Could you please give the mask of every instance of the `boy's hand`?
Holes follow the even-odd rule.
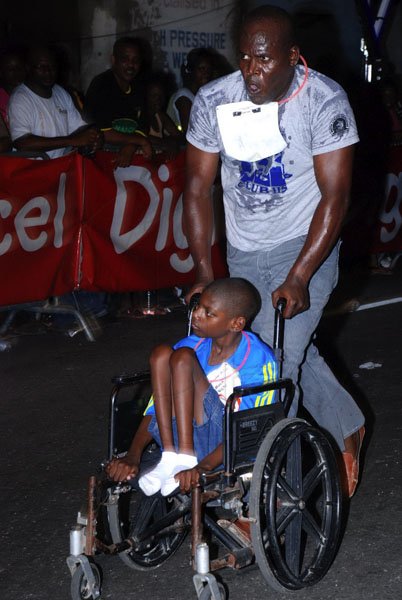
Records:
[[[181,493],[189,493],[192,487],[198,484],[201,475],[204,471],[199,466],[195,466],[194,468],[186,470],[180,472],[175,475],[175,480],[179,482],[180,490]]]
[[[138,461],[127,456],[119,459],[114,459],[108,463],[105,469],[106,473],[110,479],[117,482],[121,481],[130,480],[138,474],[139,470],[139,461]]]

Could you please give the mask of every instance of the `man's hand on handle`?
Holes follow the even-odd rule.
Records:
[[[210,280],[201,280],[194,283],[188,292],[185,297],[185,301],[187,305],[190,303],[191,297],[195,294],[201,294],[205,288],[209,283],[211,283],[212,279]]]
[[[272,303],[275,308],[280,298],[284,298],[286,301],[286,305],[283,314],[284,319],[289,319],[302,312],[308,309],[310,305],[310,301],[308,287],[301,279],[293,275],[289,275],[286,279],[272,294]]]

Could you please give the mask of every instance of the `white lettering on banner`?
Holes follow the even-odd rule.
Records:
[[[110,235],[116,253],[120,254],[126,251],[143,237],[151,227],[154,222],[159,204],[161,200],[157,189],[152,181],[150,171],[143,167],[132,166],[124,169],[116,169],[115,174],[117,189],[115,206]],[[163,189],[162,207],[159,222],[158,232],[155,244],[155,251],[163,251],[167,244],[169,229],[173,219],[173,234],[175,245],[182,250],[188,248],[187,240],[183,232],[182,224],[183,204],[181,195],[174,210],[172,219],[171,215],[173,192],[168,186]],[[142,185],[148,193],[150,202],[142,221],[129,231],[124,234],[120,234],[128,200],[125,182],[134,181]],[[172,268],[181,273],[185,273],[191,270],[194,265],[191,255],[183,260],[174,252],[169,260]],[[158,176],[162,182],[168,181],[170,174],[168,168],[165,164],[159,167]]]
[[[402,216],[401,212],[402,204],[402,172],[400,172],[399,176],[392,173],[388,174],[386,182],[385,202],[380,217],[381,222],[385,224],[394,224],[393,228],[389,231],[386,227],[381,227],[380,238],[382,243],[387,243],[394,239],[397,235],[401,227],[402,221]],[[391,193],[395,187],[395,202],[389,210],[386,209]]]
[[[43,226],[48,222],[50,211],[50,206],[47,199],[39,196],[32,199],[25,204],[17,214],[15,218],[15,227],[20,242],[23,249],[29,252],[34,252],[45,245],[48,237],[46,231],[41,231],[35,239],[28,236],[26,230],[31,227]],[[35,208],[38,208],[40,212],[39,216],[28,217],[27,215]]]
[[[54,246],[58,248],[62,247],[63,243],[63,220],[65,212],[65,193],[66,173],[62,173],[59,180],[59,184],[57,198],[57,209],[54,221]]]
[[[163,189],[163,200],[160,221],[160,225],[155,247],[157,251],[163,250],[166,245],[169,228],[169,216],[173,197],[173,193],[171,189],[167,187]],[[159,179],[163,182],[169,181],[169,170],[166,165],[162,164],[158,170]]]
[[[163,200],[161,213],[160,218],[160,224],[157,238],[155,248],[157,251],[161,251],[166,245],[168,235],[169,227],[169,222],[170,212],[173,196],[173,191],[169,188],[164,188],[163,193]]]
[[[119,255],[128,250],[146,234],[154,222],[161,199],[157,190],[152,180],[150,171],[144,167],[133,166],[123,169],[116,169],[115,176],[117,187],[117,191],[110,236],[115,250]],[[169,187],[164,187],[162,194],[162,206],[155,246],[156,251],[161,252],[166,246],[169,234],[169,228],[172,221],[173,221],[173,238],[177,248],[183,249],[188,248],[187,239],[183,232],[183,200],[181,194],[173,213],[173,219],[171,215],[172,210],[173,192]],[[126,185],[127,181],[134,181],[142,185],[149,195],[149,205],[141,222],[124,234],[120,233],[128,200]],[[169,260],[171,267],[180,273],[187,273],[195,266],[191,255],[183,260],[174,252]],[[158,172],[158,176],[161,182],[167,182],[170,174],[167,165],[160,165]]]
[[[39,235],[35,238],[28,236],[26,230],[31,227],[36,227],[46,225],[49,221],[51,206],[48,200],[44,197],[39,196],[31,199],[19,210],[14,219],[14,223],[17,236],[23,249],[29,252],[33,252],[43,247],[46,243],[48,239],[48,235],[45,231],[41,231]],[[54,229],[54,247],[61,247],[63,243],[63,219],[65,212],[65,189],[66,173],[61,173],[58,186],[56,215],[53,223]],[[12,209],[12,204],[6,200],[0,200],[0,217],[4,219],[10,216]],[[6,233],[3,239],[0,243],[0,255],[7,253],[11,246],[12,242],[12,234]],[[34,209],[39,209],[39,216],[30,217],[26,216]]]
[[[173,217],[173,226],[174,240],[177,247],[181,249],[185,249],[188,248],[188,244],[186,236],[184,234],[182,227],[183,205],[183,197],[181,194],[176,206]],[[181,273],[187,273],[195,266],[191,254],[184,260],[180,259],[176,252],[170,258],[170,264],[175,270]],[[215,217],[213,213],[213,220],[211,246],[216,242],[217,232],[215,225]]]
[[[117,188],[116,201],[110,233],[111,239],[116,253],[121,254],[127,250],[140,239],[149,229],[154,221],[159,203],[159,194],[151,178],[150,172],[145,167],[132,166],[125,168],[119,168],[115,170],[115,177]],[[125,185],[126,181],[134,181],[142,185],[147,192],[150,200],[149,205],[142,221],[128,232],[121,234],[121,230],[127,202],[127,191]]]
[[[11,203],[5,200],[0,200],[0,218],[6,219],[11,213],[12,207]],[[9,249],[11,245],[12,241],[12,237],[10,233],[6,233],[3,239],[0,243],[0,255],[5,254]]]
[[[181,194],[176,206],[173,217],[173,226],[174,240],[177,247],[181,249],[184,249],[188,247],[188,243],[183,231],[182,226],[183,204],[183,197]],[[191,254],[184,260],[180,259],[176,252],[170,258],[170,263],[173,269],[180,273],[187,273],[193,268],[194,264]]]

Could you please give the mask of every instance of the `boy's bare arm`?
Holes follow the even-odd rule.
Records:
[[[176,481],[178,481],[180,486],[180,490],[182,493],[186,493],[190,491],[192,486],[197,485],[201,475],[205,472],[213,470],[223,463],[223,446],[221,443],[217,448],[204,458],[192,469],[179,472],[175,477]]]
[[[145,415],[142,420],[134,437],[126,456],[122,458],[112,460],[106,467],[106,472],[109,478],[115,481],[123,481],[128,480],[134,477],[138,474],[142,454],[144,449],[151,441],[152,437],[148,430],[151,419],[151,415]]]

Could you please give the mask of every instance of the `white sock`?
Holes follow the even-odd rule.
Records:
[[[164,450],[161,459],[154,469],[153,469],[139,478],[139,486],[146,496],[150,496],[161,490],[161,485],[171,474],[172,469],[177,462],[178,453]]]
[[[169,477],[165,479],[161,486],[161,493],[163,496],[167,496],[171,494],[180,484],[175,480],[174,476],[181,471],[191,469],[196,466],[198,462],[197,457],[192,455],[180,453],[181,454],[177,454],[177,463]]]

